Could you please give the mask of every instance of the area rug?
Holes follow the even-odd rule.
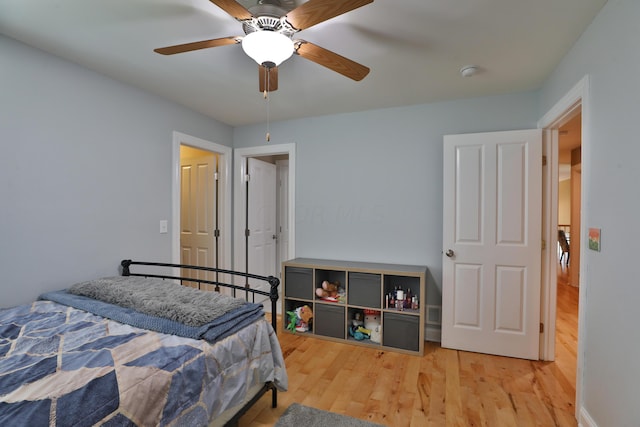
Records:
[[[383,427],[383,426],[347,416],[293,403],[286,410],[273,427],[324,427],[328,426],[333,427]]]

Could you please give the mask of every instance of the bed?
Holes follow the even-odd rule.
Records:
[[[125,260],[121,262],[122,275],[82,282],[60,291],[45,293],[34,303],[0,310],[0,426],[74,426],[93,425],[116,426],[173,426],[236,425],[240,417],[265,393],[271,392],[272,408],[277,406],[277,390],[286,390],[288,381],[283,358],[276,336],[276,306],[279,282],[277,278],[204,267]],[[268,291],[224,282],[238,277],[268,283]],[[261,305],[256,303],[256,298],[267,298],[271,303],[271,322],[266,320]]]

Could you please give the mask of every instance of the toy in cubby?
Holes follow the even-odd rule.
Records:
[[[293,311],[287,311],[287,315],[289,316],[289,322],[287,326],[287,329],[293,332],[305,332],[309,331],[311,322],[313,318],[313,313],[311,309],[307,304],[302,306],[298,307]]]
[[[341,289],[340,282],[338,281],[331,282],[327,280],[324,280],[321,285],[321,286],[316,289],[316,296],[321,299],[325,301],[334,302],[340,302],[344,300],[344,291]]]
[[[364,328],[370,331],[370,338],[372,342],[377,343],[381,342],[382,329],[381,322],[381,315],[380,311],[368,309],[364,309]]]
[[[349,329],[349,333],[354,339],[359,341],[367,339],[379,344],[381,341],[381,332],[380,311],[368,309],[354,311],[352,322],[352,324]]]

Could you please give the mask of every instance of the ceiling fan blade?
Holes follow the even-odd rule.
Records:
[[[268,68],[259,64],[259,88],[260,92],[264,92],[266,89],[269,93],[278,89],[278,69],[276,66]]]
[[[373,0],[309,0],[286,14],[286,19],[295,29],[300,30],[308,28],[319,23],[350,11],[373,2]]]
[[[240,37],[227,37],[201,41],[183,44],[165,47],[154,49],[155,52],[165,55],[169,55],[203,49],[227,45],[240,43],[241,39]]]
[[[354,80],[359,81],[366,77],[370,70],[369,68],[333,52],[306,41],[298,39],[295,43],[295,53],[305,58],[339,73]]]
[[[209,0],[213,3],[219,7],[230,15],[236,19],[240,21],[250,19],[254,16],[243,6],[235,0]]]

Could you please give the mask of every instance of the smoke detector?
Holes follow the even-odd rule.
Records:
[[[474,75],[479,71],[479,67],[474,65],[469,65],[462,67],[460,70],[460,74],[464,77],[470,77]]]

